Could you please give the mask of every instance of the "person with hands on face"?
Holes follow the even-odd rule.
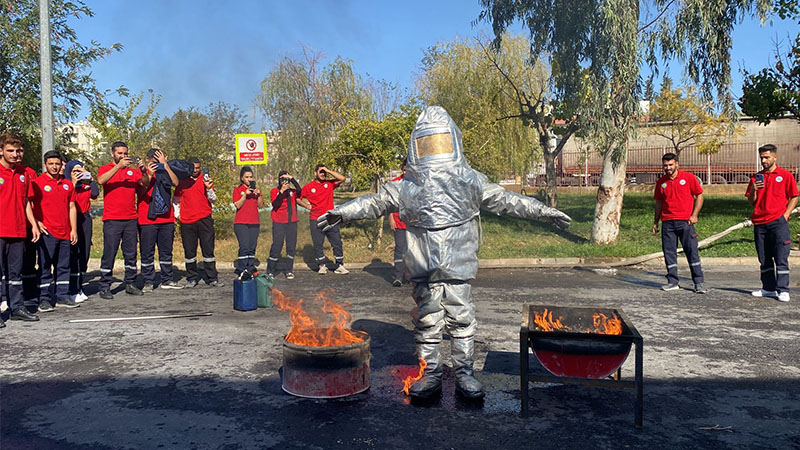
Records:
[[[318,267],[318,273],[323,274],[328,272],[323,247],[325,238],[327,237],[333,250],[336,266],[334,273],[345,274],[350,273],[343,265],[343,249],[339,225],[333,226],[324,231],[316,227],[317,219],[328,211],[334,208],[333,192],[346,178],[339,173],[328,168],[322,164],[318,164],[315,168],[315,178],[301,189],[301,197],[307,200],[311,206],[309,215],[311,235],[314,249],[315,261]],[[329,180],[328,175],[334,177]]]
[[[271,214],[272,224],[272,241],[268,258],[268,273],[274,276],[277,272],[277,267],[282,248],[285,241],[288,266],[284,274],[287,279],[294,279],[293,269],[294,259],[296,252],[298,216],[297,204],[311,210],[311,204],[306,200],[297,196],[301,189],[296,179],[285,170],[281,170],[278,175],[278,186],[272,189],[270,193],[272,208]]]
[[[78,160],[72,160],[65,164],[65,173],[69,175],[75,189],[77,213],[77,228],[78,242],[71,247],[70,268],[70,281],[69,290],[70,298],[78,304],[89,298],[83,291],[92,241],[93,230],[92,225],[92,218],[90,213],[91,205],[91,200],[97,198],[99,194],[99,188],[82,162]]]
[[[240,185],[233,189],[233,201],[236,211],[234,222],[234,231],[239,245],[238,256],[234,266],[236,275],[241,279],[249,279],[256,270],[255,265],[255,257],[260,226],[259,208],[263,207],[264,201],[261,190],[256,187],[254,175],[252,168],[248,166],[243,166],[240,171]]]
[[[26,175],[25,167],[21,164],[24,142],[17,136],[10,133],[0,134],[0,205],[2,205],[2,220],[0,220],[0,274],[5,278],[3,289],[7,291],[8,306],[11,320],[38,321],[39,317],[26,309],[24,304],[22,270],[26,236],[27,236],[26,223],[30,225],[31,242],[37,243],[40,238],[40,233],[32,208],[30,200],[33,196],[32,179]],[[5,326],[4,319],[0,318],[0,328]]]
[[[752,176],[745,195],[754,209],[751,217],[754,227],[754,241],[760,265],[762,288],[751,293],[754,297],[770,297],[787,303],[790,299],[789,289],[790,275],[788,259],[790,253],[791,239],[788,221],[798,201],[798,190],[794,174],[778,166],[778,154],[776,145],[768,144],[757,149],[763,170]]]
[[[663,176],[657,181],[654,192],[655,203],[653,233],[658,233],[659,220],[662,224],[661,233],[662,249],[667,270],[667,284],[660,288],[666,291],[679,290],[677,244],[679,239],[685,253],[689,266],[696,293],[703,294],[708,292],[704,285],[704,278],[698,248],[698,240],[694,225],[698,220],[698,215],[703,205],[703,190],[696,176],[688,172],[680,171],[677,156],[673,153],[666,153],[662,157]]]
[[[143,160],[134,161],[130,156],[127,144],[118,140],[111,145],[112,162],[100,167],[98,171],[97,183],[103,187],[103,252],[101,260],[100,298],[109,300],[115,298],[111,292],[111,283],[113,279],[113,269],[117,251],[121,246],[124,260],[124,278],[125,292],[130,295],[143,295],[142,291],[135,285],[137,269],[138,217],[136,194],[138,188],[148,186],[150,179]]]
[[[40,290],[38,312],[50,312],[56,307],[74,308],[80,306],[75,300],[69,298],[71,246],[78,243],[76,197],[73,182],[61,176],[63,167],[62,156],[57,151],[47,151],[44,156],[46,171],[35,180],[33,186],[33,211],[42,235],[38,246],[39,269],[38,274]]]

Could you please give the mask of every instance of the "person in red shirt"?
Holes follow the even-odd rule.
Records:
[[[70,258],[71,245],[77,244],[77,212],[75,190],[71,181],[60,176],[63,166],[62,155],[55,151],[47,151],[43,157],[46,171],[33,181],[33,211],[42,235],[39,244],[38,252],[39,264],[39,286],[40,290],[38,312],[50,312],[57,306],[71,308],[81,306],[69,297],[70,267]]]
[[[124,274],[125,293],[132,295],[142,295],[142,291],[135,285],[137,270],[138,217],[136,199],[137,187],[149,185],[149,176],[146,172],[144,161],[137,158],[136,162],[130,157],[127,144],[119,141],[112,143],[110,151],[113,161],[99,168],[97,182],[103,189],[103,239],[104,243],[100,269],[101,275],[99,296],[104,299],[113,299],[113,295],[110,291],[116,254],[121,245],[124,259]]]
[[[398,211],[389,215],[389,219],[390,227],[393,231],[395,244],[394,255],[394,277],[392,285],[396,287],[401,287],[405,279],[404,272],[405,268],[403,258],[407,249],[406,228],[406,224],[400,219]],[[405,177],[405,173],[407,162],[407,158],[403,160],[401,167],[401,175],[391,180],[392,182],[401,180]]]
[[[6,291],[11,320],[38,321],[38,316],[29,312],[24,306],[22,272],[23,255],[27,233],[26,222],[31,225],[31,238],[34,243],[39,240],[40,234],[29,199],[33,195],[32,182],[20,164],[24,145],[19,137],[10,133],[0,134],[0,204],[4,210],[0,222],[0,272],[6,280],[2,289]],[[0,317],[0,327],[5,326],[4,320]]]
[[[213,182],[207,171],[203,171],[202,163],[196,158],[191,158],[187,160],[195,166],[192,176],[179,182],[174,194],[174,201],[179,202],[179,219],[181,223],[180,231],[184,250],[187,278],[186,287],[191,288],[197,287],[201,278],[197,266],[197,247],[199,242],[203,258],[203,265],[208,285],[214,287],[221,287],[225,284],[219,280],[214,254],[215,246],[215,232],[211,205],[217,198],[213,188]]]
[[[662,158],[663,176],[657,181],[654,192],[654,197],[656,201],[653,234],[657,233],[659,221],[662,222],[661,236],[662,240],[662,249],[667,270],[667,284],[661,287],[663,291],[679,290],[679,283],[677,267],[677,243],[679,239],[690,267],[695,292],[705,294],[704,279],[698,248],[697,235],[694,227],[703,204],[703,190],[696,176],[687,172],[680,171],[677,156],[673,153],[665,153]]]
[[[287,270],[283,273],[287,279],[294,279],[293,268],[294,259],[296,252],[298,215],[297,204],[311,210],[311,204],[304,199],[297,197],[301,189],[297,181],[286,170],[281,170],[278,175],[278,187],[272,189],[270,193],[272,208],[271,214],[272,224],[272,242],[268,259],[268,272],[274,276],[277,272],[278,261],[285,241],[286,247],[286,254],[289,261]]]
[[[333,193],[334,189],[344,182],[345,176],[320,164],[315,167],[315,178],[301,189],[301,197],[307,200],[311,206],[309,221],[316,263],[318,267],[318,272],[323,274],[328,272],[323,249],[325,236],[327,237],[332,247],[336,263],[335,273],[342,274],[350,273],[343,265],[343,254],[340,230],[338,224],[327,231],[320,230],[316,224],[317,219],[328,211],[334,208]],[[329,173],[334,179],[327,178]]]
[[[37,308],[39,295],[38,288],[37,262],[38,244],[32,241],[32,232],[30,223],[26,222],[27,235],[25,241],[25,246],[23,254],[22,269],[22,273],[24,304],[27,309],[35,311]],[[20,162],[17,166],[25,172],[25,177],[32,182],[38,175],[36,171],[24,164],[24,147],[21,147],[19,151]],[[3,298],[5,298],[5,292],[3,292]]]
[[[798,190],[794,174],[778,166],[777,146],[768,144],[758,148],[759,156],[763,170],[752,176],[745,195],[754,209],[751,217],[754,227],[754,241],[760,264],[762,288],[751,293],[755,297],[772,297],[787,303],[790,299],[789,288],[790,274],[788,260],[790,252],[791,240],[788,222],[791,213],[797,204],[798,198]]]
[[[70,160],[65,166],[65,173],[69,176],[75,187],[77,214],[77,225],[78,243],[72,246],[70,268],[70,298],[78,303],[85,301],[88,297],[83,290],[90,254],[93,232],[92,225],[92,218],[90,214],[91,201],[99,196],[99,188],[89,172],[80,160]]]
[[[249,166],[243,166],[240,171],[240,185],[233,189],[232,199],[236,210],[234,221],[234,232],[239,243],[238,257],[234,265],[236,275],[242,280],[255,272],[255,257],[260,226],[259,208],[263,207],[264,202],[261,190],[256,187],[253,171]]]
[[[166,155],[159,149],[151,148],[146,155],[146,169],[150,180],[147,186],[139,186],[137,190],[138,204],[138,217],[141,259],[141,270],[144,281],[143,292],[150,293],[157,287],[165,289],[180,289],[184,287],[173,281],[173,247],[175,227],[175,218],[170,197],[163,200],[167,211],[157,216],[154,211],[152,220],[149,212],[153,199],[153,195],[159,177],[163,177],[163,185],[168,191],[161,196],[170,195],[172,186],[177,186],[179,179],[168,163]],[[156,245],[159,253],[160,278],[157,285],[154,263]]]

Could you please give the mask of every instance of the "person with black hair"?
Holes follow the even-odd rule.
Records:
[[[236,212],[234,220],[234,231],[239,245],[238,256],[234,266],[236,275],[241,279],[246,279],[255,272],[255,256],[260,229],[259,208],[263,207],[264,201],[261,190],[256,187],[253,169],[249,166],[243,166],[240,171],[240,185],[233,189],[233,203],[236,208]]]
[[[80,306],[75,300],[69,298],[71,246],[77,243],[77,211],[75,190],[72,181],[61,176],[63,169],[63,158],[58,151],[48,151],[43,156],[46,171],[33,181],[33,213],[42,234],[38,247],[39,267],[38,275],[40,288],[38,312],[50,312],[57,306],[69,308]]]
[[[68,174],[75,187],[77,214],[77,227],[78,241],[71,249],[69,294],[71,299],[79,304],[89,298],[83,291],[90,253],[93,232],[92,225],[92,218],[90,214],[91,200],[97,198],[99,194],[99,188],[96,182],[92,180],[91,173],[85,169],[84,164],[78,160],[70,160],[65,166],[65,173]]]
[[[345,181],[345,177],[336,171],[329,169],[324,164],[318,164],[315,168],[315,178],[303,187],[300,194],[311,205],[309,218],[310,222],[310,230],[314,249],[315,263],[318,267],[318,273],[323,274],[328,273],[323,247],[325,238],[327,237],[333,250],[336,266],[334,273],[345,274],[350,273],[344,266],[343,248],[339,225],[334,226],[325,231],[317,228],[316,223],[317,219],[328,211],[334,208],[333,191]],[[327,176],[332,175],[332,180]]]
[[[215,249],[215,236],[214,221],[212,215],[212,203],[216,201],[217,197],[214,190],[213,181],[208,172],[203,170],[202,164],[199,159],[194,157],[187,160],[194,165],[191,177],[180,181],[174,193],[173,201],[179,203],[179,208],[176,214],[181,223],[180,231],[184,250],[187,278],[185,287],[190,288],[197,287],[201,279],[197,263],[197,251],[198,241],[200,246],[208,285],[214,287],[221,287],[225,284],[218,279],[218,275],[214,253]]]
[[[297,239],[297,225],[298,221],[297,204],[311,210],[311,203],[297,196],[301,189],[296,179],[285,170],[281,170],[278,175],[278,186],[272,189],[270,193],[272,208],[271,214],[272,224],[272,244],[269,252],[267,270],[269,274],[274,276],[277,272],[277,264],[285,241],[286,253],[289,262],[288,268],[284,273],[287,279],[294,279],[293,268]]]
[[[147,186],[150,180],[145,167],[144,160],[130,158],[127,144],[121,141],[112,142],[110,151],[113,161],[99,168],[97,182],[103,189],[103,251],[101,262],[100,298],[109,300],[115,298],[111,292],[111,283],[113,279],[113,269],[117,252],[121,246],[124,260],[124,276],[125,292],[130,295],[143,295],[142,291],[134,284],[137,274],[138,217],[136,198],[136,191],[139,186]]]

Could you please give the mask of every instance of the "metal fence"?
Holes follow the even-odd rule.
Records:
[[[700,154],[695,146],[688,146],[682,150],[679,157],[680,169],[694,173],[705,184],[724,184],[747,183],[751,175],[761,169],[757,148],[767,142],[741,142],[722,145],[718,152],[710,155]],[[557,161],[557,182],[559,186],[597,186],[602,168],[602,157],[597,151],[563,151]],[[654,184],[662,174],[661,156],[673,150],[669,147],[643,147],[629,149],[627,153],[627,182],[631,184]],[[778,147],[779,166],[796,174],[800,173],[800,142],[770,142]],[[527,184],[531,186],[541,186],[545,184],[544,175],[528,176]]]

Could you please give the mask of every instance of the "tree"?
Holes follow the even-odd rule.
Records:
[[[685,147],[692,145],[696,146],[700,154],[712,154],[717,152],[722,144],[722,136],[732,134],[740,129],[733,126],[732,121],[723,115],[713,113],[713,103],[703,99],[694,87],[689,86],[685,89],[672,88],[672,81],[668,78],[664,81],[659,95],[654,98],[650,108],[650,124],[647,129],[649,133],[663,137],[671,143],[673,152],[678,156]]]
[[[439,105],[445,108],[461,129],[464,153],[471,166],[484,173],[495,182],[510,172],[516,175],[528,173],[534,161],[539,160],[539,146],[535,131],[518,120],[505,120],[518,110],[517,98],[511,94],[502,73],[496,69],[477,40],[467,39],[437,44],[426,51],[422,61],[423,71],[417,81],[421,100],[427,105]],[[545,75],[542,67],[530,68],[526,63],[528,52],[528,44],[523,38],[516,36],[508,39],[500,49],[496,61],[503,70],[515,77],[515,83],[532,92],[540,92]]]
[[[657,0],[641,3],[637,0],[564,0],[556,2],[548,0],[482,0],[484,9],[478,18],[491,21],[496,41],[501,40],[504,32],[515,20],[520,20],[530,30],[532,55],[549,54],[549,65],[556,68],[555,86],[566,93],[584,89],[579,83],[582,71],[586,71],[586,84],[589,94],[581,115],[592,119],[590,131],[603,155],[603,167],[599,182],[591,239],[594,244],[613,244],[617,239],[624,192],[627,144],[641,114],[638,105],[640,89],[640,58],[650,65],[654,76],[661,62],[677,58],[685,63],[690,80],[699,86],[703,95],[716,96],[721,102],[724,114],[732,117],[735,113],[730,94],[730,65],[731,31],[734,25],[743,15],[754,12],[764,18],[770,2],[751,0],[711,2],[701,0]]]
[[[0,0],[0,132],[7,130],[20,134],[26,141],[25,163],[36,168],[41,165],[41,122],[39,44],[39,8],[37,0]],[[55,123],[65,123],[76,118],[84,100],[90,105],[103,103],[106,94],[98,90],[89,69],[94,62],[123,47],[118,43],[106,47],[93,40],[88,45],[81,43],[75,30],[69,25],[69,21],[93,16],[92,10],[79,0],[51,0],[50,14],[51,20],[51,48]],[[118,91],[125,92],[121,87]]]
[[[781,54],[781,49],[778,45],[775,52],[776,61],[773,67],[765,68],[754,74],[744,71],[743,94],[738,104],[744,113],[754,117],[762,124],[767,125],[772,120],[780,118],[787,113],[792,114],[800,122],[800,32],[799,32],[784,59]],[[783,0],[776,3],[775,8],[776,13],[783,19],[793,18],[798,20],[800,26],[800,7],[798,3],[787,0]]]
[[[350,61],[338,58],[321,68],[322,55],[305,50],[303,60],[286,57],[280,60],[261,83],[261,91],[257,98],[257,103],[273,128],[279,132],[278,146],[280,151],[273,156],[269,166],[274,169],[284,169],[297,173],[305,173],[319,161],[325,158],[323,151],[332,141],[337,131],[342,128],[355,110],[361,118],[369,115],[371,107],[369,93],[360,76],[354,72]]]

